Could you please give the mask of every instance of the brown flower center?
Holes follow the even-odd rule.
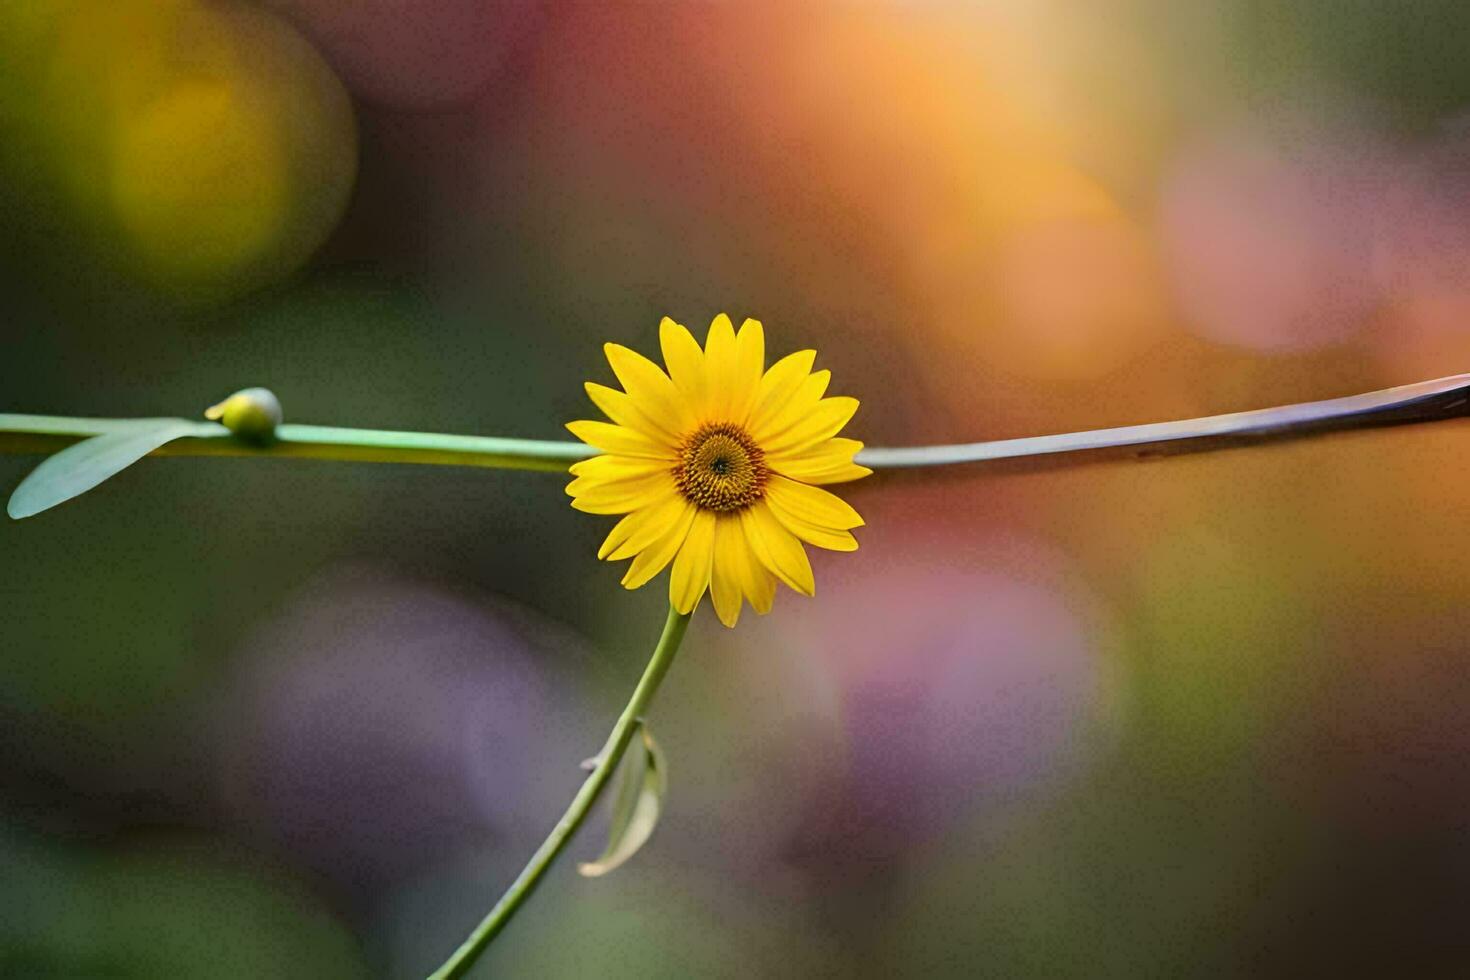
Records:
[[[718,512],[736,511],[751,505],[763,496],[769,474],[763,451],[741,427],[725,423],[712,423],[702,426],[686,439],[680,451],[680,458],[673,471],[678,489],[688,499],[702,508]]]

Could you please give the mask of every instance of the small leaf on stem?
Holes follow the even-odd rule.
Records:
[[[21,519],[51,508],[91,489],[168,442],[185,436],[198,435],[205,429],[209,435],[220,430],[214,425],[179,419],[132,419],[126,425],[68,447],[46,459],[22,481],[10,498],[7,509],[12,518]]]
[[[579,863],[578,872],[586,877],[598,877],[615,870],[635,855],[652,835],[662,811],[667,790],[667,769],[663,753],[644,724],[641,723],[621,765],[620,782],[605,850],[595,861]]]

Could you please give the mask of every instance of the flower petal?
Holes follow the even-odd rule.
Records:
[[[741,546],[738,551],[740,557],[742,590],[756,612],[761,615],[769,613],[774,601],[777,585],[777,578],[759,560],[745,538],[743,526],[741,526]]]
[[[732,387],[729,419],[742,426],[747,425],[750,411],[758,393],[764,369],[764,336],[762,323],[753,319],[745,319],[736,338],[735,349],[735,361],[732,373]]]
[[[823,399],[785,430],[761,442],[761,446],[771,456],[800,450],[831,438],[837,434],[850,420],[860,406],[857,399],[844,396]]]
[[[620,455],[673,461],[677,453],[672,447],[656,442],[633,429],[611,423],[585,420],[566,423],[566,428],[580,440],[604,452]]]
[[[704,353],[688,329],[665,316],[660,323],[660,346],[668,372],[676,387],[688,402],[696,415],[703,415],[708,393]]]
[[[808,523],[827,528],[843,530],[864,525],[864,521],[854,509],[839,497],[823,489],[794,481],[774,473],[769,479],[766,489],[766,498],[772,508]]]
[[[741,609],[746,569],[751,558],[739,518],[733,514],[719,516],[715,529],[714,550],[710,587],[711,598],[718,617],[725,626],[733,628],[737,623]]]
[[[676,493],[663,500],[631,513],[620,522],[616,532],[626,523],[627,527],[614,544],[612,533],[599,551],[598,557],[616,561],[634,557],[659,540],[669,527],[679,520],[689,503],[685,498]]]
[[[691,614],[709,585],[714,551],[714,538],[717,521],[715,512],[699,508],[696,513],[687,535],[674,561],[670,579],[669,597],[671,603],[680,614]]]
[[[595,471],[578,475],[566,486],[565,491],[573,497],[622,493],[650,483],[664,487],[670,494],[678,492],[672,470],[662,466],[648,471],[612,471],[613,475],[608,475],[606,471]]]
[[[761,615],[767,614],[772,607],[776,591],[777,579],[755,556],[747,541],[743,558],[745,567],[742,574],[742,590],[756,612]]]
[[[784,510],[773,502],[772,510],[784,526],[802,541],[827,550],[843,552],[851,552],[858,549],[858,543],[850,531],[826,527],[810,522]]]
[[[678,445],[679,435],[645,413],[630,396],[624,392],[594,382],[585,382],[584,387],[590,399],[613,422],[632,429],[656,442]]]
[[[807,484],[825,484],[851,481],[872,474],[870,469],[852,462],[854,455],[862,449],[864,444],[857,440],[838,437],[797,452],[788,452],[767,456],[766,461],[772,470],[790,478]]]
[[[630,513],[621,518],[604,540],[597,553],[598,559],[607,559],[609,555],[626,542],[633,532],[644,523],[648,508]]]
[[[792,465],[790,461],[771,465],[772,470],[805,483],[815,485],[825,485],[849,482],[864,478],[872,474],[872,469],[853,463],[841,464],[827,468]]]
[[[594,477],[610,481],[672,470],[669,461],[642,457],[603,454],[574,462],[569,468],[571,475],[579,477]]]
[[[622,584],[629,590],[639,588],[657,574],[672,561],[686,538],[697,508],[692,504],[686,502],[682,513],[653,544],[635,557],[622,580]]]
[[[681,397],[672,380],[653,362],[639,353],[619,344],[608,343],[603,346],[608,360],[624,389],[640,410],[661,428],[674,433],[682,433],[690,428],[692,415],[685,399]]]
[[[810,564],[799,540],[779,522],[764,499],[741,511],[742,527],[752,550],[762,564],[795,591],[809,596],[814,595],[814,580]]]
[[[648,475],[607,482],[596,477],[578,477],[566,489],[573,497],[572,504],[574,508],[588,513],[607,514],[625,514],[649,506],[678,493],[671,474],[658,472]]]
[[[771,440],[790,430],[793,426],[808,418],[818,405],[830,381],[831,373],[825,369],[810,374],[801,381],[796,390],[779,411],[763,425],[761,431],[751,433],[762,446],[767,446]]]
[[[714,318],[708,331],[705,347],[706,373],[709,385],[708,411],[712,418],[719,420],[729,420],[735,384],[735,337],[732,324],[728,316],[722,312]]]
[[[802,350],[781,358],[766,371],[760,383],[750,419],[750,431],[758,438],[763,430],[778,414],[809,375],[815,358],[815,350]]]

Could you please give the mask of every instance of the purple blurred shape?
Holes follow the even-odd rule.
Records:
[[[816,640],[842,694],[850,750],[849,765],[814,808],[819,817],[797,849],[818,860],[880,861],[979,809],[1005,805],[1046,791],[1099,731],[1097,724],[1105,699],[1104,668],[1095,647],[1096,615],[1091,599],[1063,580],[1054,558],[1035,548],[994,549],[986,561],[969,566],[950,544],[907,542],[901,568],[873,561],[865,579],[833,582],[826,592]],[[882,542],[864,539],[864,548],[884,549]]]
[[[485,836],[544,817],[549,805],[535,790],[531,776],[554,764],[574,776],[582,741],[566,737],[570,705],[555,702],[553,681],[538,662],[531,617],[504,604],[482,603],[359,568],[335,571],[302,589],[280,616],[253,637],[240,657],[242,667],[229,692],[221,732],[223,794],[228,807],[248,831],[292,853],[303,863],[352,892],[387,884]]]
[[[1461,332],[1470,328],[1464,315],[1466,303],[1470,298],[1470,117],[1447,124],[1439,136],[1405,155],[1381,210],[1375,268],[1381,286],[1397,300],[1451,304],[1452,313],[1440,323],[1427,324]]]

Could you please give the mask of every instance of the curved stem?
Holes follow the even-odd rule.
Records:
[[[506,892],[454,954],[429,979],[447,980],[461,976],[469,969],[530,895],[555,859],[571,840],[614,773],[638,726],[641,718],[672,662],[688,625],[690,614],[680,614],[671,607],[661,636],[641,679],[613,728],[593,770],[579,790],[565,813]]]

